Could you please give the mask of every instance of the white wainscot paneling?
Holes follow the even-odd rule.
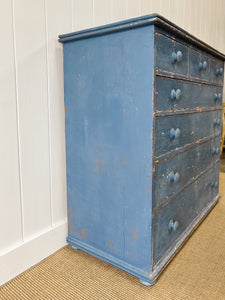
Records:
[[[126,17],[129,18],[137,17],[141,15],[141,0],[133,0],[135,1],[126,0]]]
[[[111,0],[111,21],[114,22],[119,21],[125,19],[126,19],[126,0]]]
[[[23,211],[24,235],[25,240],[31,238],[32,235],[51,226],[51,209],[49,159],[49,131],[48,110],[47,87],[46,47],[45,16],[45,9],[44,0],[14,0],[15,33],[16,63],[17,67],[19,127],[21,164],[21,179]]]
[[[94,0],[93,4],[94,12],[94,26],[96,26],[110,23],[111,19],[111,0]]]
[[[72,0],[72,22],[73,30],[80,30],[86,28],[88,28],[94,26],[93,13],[93,0],[81,0],[83,1],[77,0]]]
[[[52,222],[54,224],[63,219],[66,219],[66,168],[65,145],[65,115],[64,100],[63,77],[63,48],[62,44],[58,42],[58,35],[62,33],[70,32],[72,27],[72,18],[68,18],[71,12],[71,0],[49,0],[46,2],[47,38],[47,50],[48,72],[49,123],[50,127],[49,133],[50,145],[51,187],[52,209]]]
[[[0,30],[2,42],[0,49],[0,136],[1,140],[0,155],[0,239],[0,254],[7,248],[17,244],[22,241],[22,233],[21,214],[20,197],[19,174],[18,144],[17,129],[16,100],[15,75],[14,63],[13,40],[13,31],[12,12],[11,1],[0,1]]]

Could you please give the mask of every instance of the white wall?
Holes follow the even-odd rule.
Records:
[[[63,60],[62,45],[57,42],[57,35],[85,28],[104,24],[128,18],[156,12],[161,14],[225,54],[225,0],[66,0],[0,0],[0,34],[1,38],[0,57],[0,135],[1,139],[0,158],[0,285],[7,281],[55,251],[64,245],[67,232],[66,215],[66,177],[65,154],[64,118],[63,87]]]

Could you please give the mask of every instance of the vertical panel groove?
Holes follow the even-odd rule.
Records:
[[[96,22],[95,21],[95,0],[92,0],[92,22],[94,27],[95,25]]]
[[[72,31],[74,30],[73,27],[74,29],[74,24],[73,17],[74,19],[73,12],[73,8],[74,10],[73,4],[73,0],[71,0],[71,12],[72,22],[71,23],[72,27]]]
[[[128,17],[128,0],[126,0],[125,5],[125,15],[127,19]]]
[[[112,4],[113,6],[112,1],[114,0],[110,0],[110,23],[112,23]]]
[[[18,154],[18,158],[19,178],[19,188],[20,194],[19,196],[20,206],[21,226],[22,242],[24,242],[24,217],[23,196],[22,180],[21,159],[21,149],[20,130],[21,132],[20,124],[19,109],[18,88],[18,76],[17,61],[16,40],[15,21],[14,0],[12,0],[12,17],[13,37],[13,49],[14,55],[15,83],[15,87],[16,107],[16,116],[17,128]]]
[[[46,78],[47,82],[47,96],[48,116],[48,133],[49,153],[49,178],[50,190],[49,188],[50,194],[50,220],[51,228],[53,225],[53,214],[52,191],[52,157],[51,152],[52,154],[51,141],[51,115],[50,100],[50,96],[49,77],[49,58],[48,51],[49,53],[48,44],[49,41],[48,36],[48,32],[47,13],[47,6],[46,1],[48,0],[44,0],[44,8],[45,20],[46,44],[46,62],[47,74]]]

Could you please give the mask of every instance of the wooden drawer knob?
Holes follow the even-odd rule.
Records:
[[[171,219],[169,222],[169,223],[168,227],[170,231],[176,231],[179,225],[178,221]]]
[[[219,119],[215,119],[213,122],[214,126],[219,126],[220,124],[220,120]]]
[[[211,185],[212,188],[217,188],[218,186],[218,182],[216,181],[217,182],[212,182]]]
[[[173,127],[170,131],[170,138],[172,139],[176,138],[174,139],[178,139],[180,136],[180,129],[178,128],[175,130]]]
[[[218,147],[216,149],[215,146],[212,150],[212,154],[219,154],[220,151]]]
[[[217,68],[215,72],[215,74],[216,76],[224,74],[223,73],[223,68]]]
[[[215,102],[217,100],[221,100],[222,98],[222,97],[221,93],[217,94],[218,93],[215,93],[214,98]]]
[[[173,52],[172,55],[172,63],[179,62],[181,62],[183,58],[183,55],[181,51],[176,52],[178,53]]]
[[[173,100],[179,100],[181,96],[181,90],[179,89],[176,90],[174,89],[171,90],[170,98]]]
[[[199,63],[199,71],[204,70],[207,68],[207,63],[205,60],[202,64],[202,62]]]
[[[170,182],[174,182],[175,183],[179,181],[180,176],[178,172],[174,173],[175,172],[171,172],[169,176],[169,178]]]

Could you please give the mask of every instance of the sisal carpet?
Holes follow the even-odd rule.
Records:
[[[187,300],[204,299],[210,299],[225,300],[225,173],[221,172],[220,177],[220,192],[222,196],[219,203],[200,226],[165,270],[154,287],[146,287],[140,284],[135,277],[81,251],[74,251],[68,246],[63,248],[51,256],[0,288],[0,300],[14,299],[12,300],[27,299],[32,300],[39,299],[60,300],[66,299],[105,300],[109,299],[118,300],[173,299],[183,299]]]

